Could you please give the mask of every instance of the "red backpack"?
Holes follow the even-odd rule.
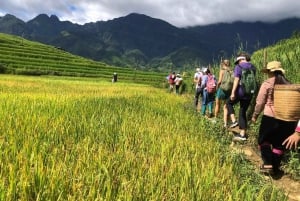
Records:
[[[208,74],[208,79],[206,84],[206,88],[208,93],[215,93],[216,91],[216,82],[214,76],[212,74]]]
[[[176,78],[175,74],[170,74],[168,80],[169,84],[175,84],[175,78]]]

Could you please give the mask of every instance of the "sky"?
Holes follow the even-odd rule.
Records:
[[[72,23],[83,24],[91,22],[104,21],[110,20],[116,18],[125,16],[131,13],[138,13],[163,20],[177,27],[186,27],[200,25],[205,25],[217,23],[230,23],[235,21],[256,22],[254,21],[273,22],[292,17],[300,17],[300,0],[250,0],[246,1],[234,0],[1,0],[0,5],[0,16],[2,17],[7,14],[11,14],[20,19],[26,22],[40,14],[55,15],[62,21],[71,21]]]

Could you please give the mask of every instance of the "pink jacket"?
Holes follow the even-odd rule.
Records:
[[[274,90],[275,76],[264,81],[261,86],[258,94],[256,100],[256,104],[253,116],[257,118],[262,111],[263,111],[263,114],[270,117],[274,117]]]

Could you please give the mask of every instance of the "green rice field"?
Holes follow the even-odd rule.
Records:
[[[287,200],[286,196],[256,173],[254,168],[241,154],[232,152],[229,148],[230,143],[226,136],[204,119],[194,113],[192,105],[192,96],[188,95],[178,96],[148,85],[102,81],[92,78],[36,77],[9,75],[0,75],[0,82],[0,200],[133,200],[167,200],[234,201],[238,200],[249,201],[268,201]]]

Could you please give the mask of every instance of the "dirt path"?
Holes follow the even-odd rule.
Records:
[[[285,194],[289,197],[289,201],[300,201],[300,182],[292,179],[287,175],[285,173],[281,178],[277,179],[274,179],[270,176],[265,176],[266,180],[268,180],[273,183],[280,188],[284,190]],[[249,160],[256,166],[259,167],[260,163],[261,165],[261,160],[258,149],[254,147],[248,143],[242,144],[236,142],[232,142],[231,147],[233,149],[237,151],[243,152],[248,159]]]

